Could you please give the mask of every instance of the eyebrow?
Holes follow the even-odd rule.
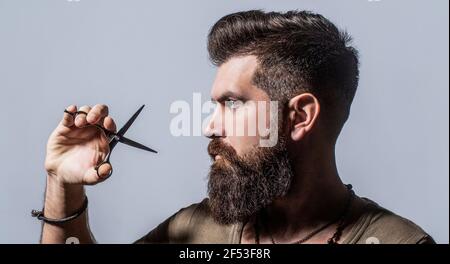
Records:
[[[214,102],[223,102],[228,100],[226,99],[233,98],[239,100],[244,101],[244,98],[241,96],[237,94],[230,91],[228,91],[226,92],[220,96],[218,97],[220,98],[215,99],[211,97],[211,101]]]

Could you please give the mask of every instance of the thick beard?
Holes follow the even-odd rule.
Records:
[[[276,146],[269,148],[263,147],[259,147],[244,156],[239,157],[234,149],[224,143],[219,139],[213,139],[208,146],[208,152],[213,160],[215,155],[219,154],[222,158],[212,164],[209,174],[208,188],[209,202],[211,212],[215,221],[221,224],[231,224],[245,221],[249,217],[271,203],[278,197],[284,196],[289,189],[292,178],[292,171],[286,150],[284,138],[280,137]]]

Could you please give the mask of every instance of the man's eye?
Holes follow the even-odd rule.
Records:
[[[229,100],[225,101],[226,108],[227,107],[231,109],[235,109],[238,108],[241,104],[241,102],[237,100]]]

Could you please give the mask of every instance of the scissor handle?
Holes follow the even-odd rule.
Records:
[[[95,167],[96,172],[98,177],[101,178],[106,178],[104,177],[106,176],[101,176],[99,172],[99,169],[102,165],[109,164],[111,168],[108,175],[106,177],[107,178],[111,176],[113,172],[113,170],[112,166],[110,162],[110,158],[111,152],[109,152],[105,158],[101,163],[96,166]]]
[[[103,161],[95,167],[96,172],[99,178],[106,178],[104,177],[106,176],[101,176],[99,173],[99,169],[102,165],[109,164],[111,168],[108,175],[106,177],[110,177],[113,173],[113,169],[111,163],[110,164],[109,160],[104,160],[106,161]]]
[[[98,128],[102,131],[104,132],[105,136],[109,138],[115,135],[116,135],[113,131],[109,131],[109,130],[105,128],[100,125],[96,124],[92,125]],[[76,116],[82,114],[83,114],[87,116],[87,112],[83,111],[70,112],[66,109],[65,108],[64,112],[72,116],[75,121]]]

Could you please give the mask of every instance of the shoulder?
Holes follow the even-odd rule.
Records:
[[[372,243],[393,244],[406,244],[429,243],[434,243],[434,241],[430,235],[425,232],[422,228],[410,220],[406,218],[396,214],[372,201],[366,198],[364,198],[368,203],[366,207],[367,208],[362,217],[365,223],[362,223],[362,227],[358,239],[357,243],[361,243],[368,244]]]
[[[181,209],[166,220],[157,227],[151,231],[145,236],[135,243],[232,243],[236,238],[236,231],[237,225],[222,225],[214,221],[209,208],[209,200],[205,197],[201,202],[192,204]]]

